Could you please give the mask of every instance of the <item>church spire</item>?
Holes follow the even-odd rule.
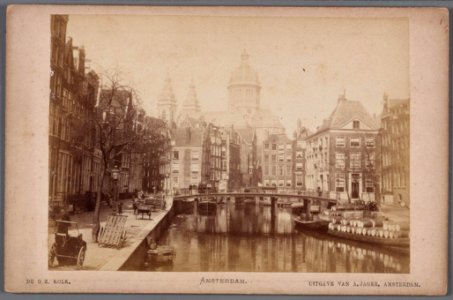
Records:
[[[164,85],[158,101],[161,102],[174,102],[176,103],[175,97],[173,91],[171,78],[168,74],[165,80]]]
[[[175,96],[173,92],[172,84],[170,76],[167,74],[162,91],[157,100],[157,105],[158,117],[171,124],[175,121],[174,116],[175,118],[176,104],[176,100]]]
[[[198,113],[200,112],[200,108],[194,83],[192,78],[190,85],[189,86],[189,90],[186,98],[183,104],[182,108],[182,112],[187,114]]]

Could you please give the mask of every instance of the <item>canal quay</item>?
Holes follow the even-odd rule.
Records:
[[[409,251],[396,250],[363,242],[352,241],[327,234],[298,228],[294,221],[295,215],[291,203],[281,198],[274,197],[276,203],[262,201],[263,197],[209,197],[215,203],[208,211],[199,208],[200,202],[208,197],[201,195],[188,198],[167,198],[167,209],[153,211],[150,219],[135,216],[132,207],[132,201],[125,201],[123,215],[128,217],[125,225],[127,240],[121,248],[101,247],[91,239],[91,228],[88,215],[81,214],[72,217],[81,225],[79,229],[87,243],[87,250],[83,270],[166,272],[192,272],[196,271],[219,272],[310,272],[409,273]],[[148,253],[151,242],[156,242],[157,247],[171,247],[175,252],[171,260],[149,262]],[[407,208],[383,205],[379,213],[396,222],[406,222],[410,216]],[[72,270],[75,266],[57,266],[52,270]],[[105,206],[101,216],[104,221],[111,211]],[[49,234],[49,245],[53,244],[53,235]]]
[[[87,243],[87,248],[82,270],[91,270],[114,271],[120,270],[130,257],[137,257],[132,255],[138,250],[142,249],[143,244],[147,237],[160,232],[162,226],[168,227],[168,223],[173,213],[172,197],[167,197],[166,201],[168,209],[158,210],[151,211],[151,218],[138,216],[134,214],[132,206],[132,200],[127,200],[123,201],[124,210],[121,215],[128,217],[124,226],[126,234],[126,238],[125,243],[118,248],[112,247],[101,247],[97,242],[92,239],[92,213],[84,213],[71,216],[71,220],[78,223],[78,229],[69,230],[69,234],[75,236],[82,233],[83,240]],[[105,226],[107,218],[114,213],[107,205],[104,204],[101,215],[101,226]],[[75,270],[77,266],[71,265],[57,265],[49,269],[54,270]],[[48,241],[49,249],[55,240],[54,228],[49,229]],[[143,263],[143,259],[140,259],[138,263]]]

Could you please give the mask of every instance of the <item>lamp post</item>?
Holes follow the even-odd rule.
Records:
[[[115,165],[115,166],[111,171],[111,175],[113,182],[113,190],[114,188],[113,195],[113,207],[116,208],[116,204],[118,199],[118,186],[119,170],[117,165]]]
[[[169,191],[169,175],[167,172],[165,175],[165,195],[168,195]]]

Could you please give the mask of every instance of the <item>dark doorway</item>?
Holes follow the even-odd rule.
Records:
[[[351,198],[359,198],[359,174],[352,174],[351,189]]]

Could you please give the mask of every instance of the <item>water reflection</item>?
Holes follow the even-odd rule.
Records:
[[[199,214],[195,208],[192,214],[179,215],[175,218],[174,223],[160,239],[158,244],[166,244],[174,246],[176,250],[176,257],[173,263],[159,266],[148,266],[147,270],[170,271],[244,271],[267,272],[344,272],[409,273],[409,254],[403,254],[364,244],[346,241],[326,235],[308,232],[298,232],[294,227],[289,208],[278,208],[277,214],[272,214],[271,207],[249,204],[234,205],[233,203],[222,204],[218,205],[215,214],[205,215]]]

